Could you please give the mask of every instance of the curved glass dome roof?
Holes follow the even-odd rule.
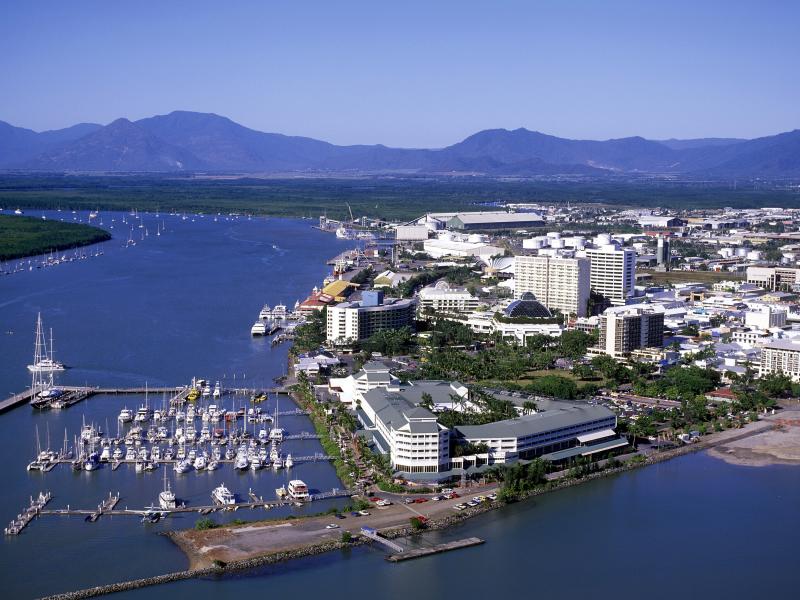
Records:
[[[504,311],[505,316],[512,318],[524,317],[527,318],[549,318],[553,316],[550,310],[537,300],[532,293],[527,292],[522,294],[521,298],[510,303]]]

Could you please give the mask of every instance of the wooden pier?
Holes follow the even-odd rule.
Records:
[[[476,537],[471,537],[463,539],[436,545],[431,547],[411,549],[385,557],[390,562],[399,562],[423,557],[486,543],[484,540]]]

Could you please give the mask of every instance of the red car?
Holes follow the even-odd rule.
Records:
[[[413,502],[418,503],[423,503],[429,501],[429,499],[424,497],[420,498],[418,498]]]
[[[370,501],[374,502],[378,502],[382,500],[382,498],[374,496],[370,498]]]

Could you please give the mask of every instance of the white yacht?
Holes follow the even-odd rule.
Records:
[[[265,336],[267,333],[267,329],[266,324],[260,320],[255,322],[251,328],[251,336]]]
[[[120,412],[118,416],[118,420],[122,423],[128,423],[133,421],[134,417],[133,411],[125,407]]]
[[[285,466],[287,469],[292,468],[293,464],[292,454],[288,453],[285,462]]]
[[[187,473],[191,468],[190,464],[185,460],[180,460],[174,464],[174,471],[180,474]]]
[[[208,463],[207,469],[208,471],[212,471],[216,470],[220,467],[220,463],[215,458]]]
[[[223,484],[222,484],[213,490],[211,496],[213,501],[218,504],[225,505],[232,505],[236,504],[235,495]]]
[[[261,310],[259,314],[259,319],[264,320],[269,320],[272,316],[272,311],[269,305],[265,304],[263,308]]]
[[[310,494],[307,485],[301,480],[289,480],[287,491],[290,497],[295,500],[310,500]]]
[[[137,423],[141,423],[149,421],[150,417],[150,409],[146,406],[141,406],[137,411],[134,419]]]
[[[206,381],[204,388],[203,386],[202,395],[203,397],[207,397],[211,395],[212,390],[210,384]]]
[[[216,380],[215,386],[211,395],[215,398],[219,398],[221,395],[221,389],[220,382]]]
[[[236,455],[234,467],[239,470],[244,470],[249,467],[249,463],[248,458],[246,454],[241,452]]]
[[[283,441],[284,432],[283,428],[275,427],[270,430],[269,439],[272,441],[279,442]]]
[[[27,368],[30,372],[48,373],[62,371],[66,368],[64,364],[54,359],[53,333],[50,329],[50,345],[49,350],[45,339],[41,316],[38,312],[37,319],[34,359],[33,364],[28,365]]]
[[[287,307],[282,304],[277,304],[272,311],[272,315],[273,319],[278,320],[282,320],[286,319],[287,313]]]
[[[197,456],[194,462],[194,468],[199,471],[205,469],[207,465],[207,460],[205,456],[201,454],[201,455]]]

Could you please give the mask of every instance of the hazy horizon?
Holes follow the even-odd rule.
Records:
[[[794,26],[800,16],[800,4],[779,0],[761,3],[711,1],[700,5],[686,0],[652,5],[630,0],[607,3],[508,2],[491,5],[481,2],[406,3],[389,7],[366,2],[285,4],[247,1],[228,6],[205,1],[147,5],[90,1],[71,3],[46,1],[6,5],[0,27],[1,76],[7,92],[0,97],[0,120],[37,131],[58,129],[82,122],[108,123],[121,116],[134,120],[179,109],[220,114],[252,129],[316,138],[336,144],[383,144],[394,147],[433,148],[447,146],[483,129],[522,127],[565,138],[600,140],[636,136],[657,140],[717,137],[755,138],[800,127],[800,80],[791,76],[800,47]]]

